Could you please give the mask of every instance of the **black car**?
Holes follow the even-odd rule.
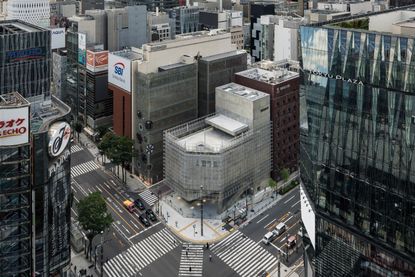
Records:
[[[143,214],[139,216],[139,220],[147,227],[149,227],[151,225],[149,220],[146,218],[144,214]]]
[[[152,221],[156,221],[157,220],[156,216],[152,210],[151,209],[147,209],[146,212],[147,217]]]
[[[141,199],[136,199],[134,202],[135,206],[139,208],[140,210],[144,210],[145,208],[144,204],[139,200]]]

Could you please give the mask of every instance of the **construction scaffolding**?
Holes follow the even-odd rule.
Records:
[[[202,198],[217,204],[218,214],[232,205],[244,192],[259,185],[261,181],[268,178],[271,170],[271,122],[267,122],[261,126],[246,131],[236,136],[232,136],[213,127],[206,122],[216,115],[209,115],[164,131],[164,173],[166,182],[186,201],[194,201]]]

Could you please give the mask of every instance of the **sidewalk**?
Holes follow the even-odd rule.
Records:
[[[88,268],[94,263],[87,260],[83,251],[79,253],[74,252],[71,248],[71,265],[70,276],[79,276],[79,270],[86,269],[86,275],[91,275],[95,277],[99,277],[99,276],[95,270],[94,267]],[[76,274],[75,271],[75,267],[76,269]]]
[[[96,162],[105,170],[111,173],[115,177],[119,179],[119,177],[106,167],[112,162],[106,157],[104,157],[104,161],[97,146],[92,140],[83,133],[79,133],[79,144],[86,148],[95,158]],[[140,192],[146,189],[148,187],[134,175],[127,171],[126,181],[126,185],[130,191],[136,192]],[[104,164],[101,164],[103,160]],[[121,168],[120,171],[121,173]]]
[[[268,188],[259,192],[255,196],[241,199],[231,208],[220,214],[216,214],[214,204],[204,204],[203,211],[203,237],[201,234],[201,211],[200,204],[192,206],[173,193],[163,197],[160,201],[160,215],[168,227],[179,237],[184,241],[201,244],[218,242],[223,239],[233,231],[246,225],[265,210],[277,204],[282,197],[279,195],[276,197],[270,198],[274,191]],[[239,226],[232,221],[228,224],[223,223],[223,219],[228,216],[232,217],[240,215],[240,211],[246,212],[246,206],[248,206],[247,219]]]

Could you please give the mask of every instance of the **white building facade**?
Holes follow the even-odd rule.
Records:
[[[49,0],[9,0],[7,8],[7,19],[16,19],[24,21],[38,26],[45,27],[49,27],[50,23],[50,9]]]

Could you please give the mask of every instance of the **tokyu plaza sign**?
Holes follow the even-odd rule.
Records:
[[[328,78],[332,79],[341,80],[350,83],[359,85],[363,85],[365,84],[361,81],[356,79],[344,78],[343,76],[326,73],[321,72],[316,70],[306,70],[304,69],[303,71],[310,74],[314,75]]]

